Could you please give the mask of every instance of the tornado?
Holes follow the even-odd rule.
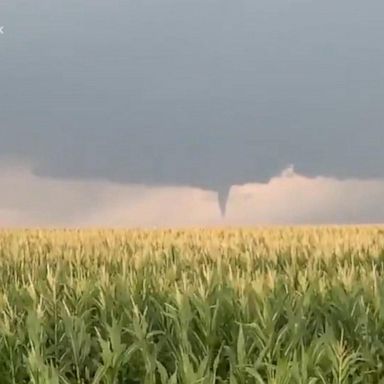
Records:
[[[226,214],[228,200],[231,186],[228,185],[220,187],[217,191],[218,195],[218,202],[221,215],[222,218],[224,218]]]

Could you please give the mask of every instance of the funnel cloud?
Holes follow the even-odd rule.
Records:
[[[221,216],[224,218],[225,217],[228,200],[230,191],[230,186],[224,186],[226,187],[219,188],[218,191],[218,201],[220,209]]]

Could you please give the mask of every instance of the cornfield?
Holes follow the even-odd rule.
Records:
[[[336,227],[298,228],[136,231],[88,230],[0,231],[0,384],[6,384],[127,384],[131,383],[162,384],[269,383],[273,384],[356,383],[384,383],[384,229],[373,227]]]

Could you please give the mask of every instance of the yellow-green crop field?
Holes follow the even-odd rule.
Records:
[[[243,230],[129,231],[96,230],[80,231],[1,231],[0,239],[0,384],[53,384],[66,383],[81,384],[180,383],[184,384],[247,383],[301,384],[384,383],[384,228],[371,227],[279,228]]]

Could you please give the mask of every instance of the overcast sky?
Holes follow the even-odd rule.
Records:
[[[13,0],[0,2],[0,26],[4,26],[4,34],[0,34],[0,163],[26,164],[31,176],[39,180],[59,180],[71,182],[105,182],[124,186],[141,185],[152,187],[188,187],[203,191],[227,190],[232,185],[267,182],[292,163],[297,173],[310,179],[321,175],[336,180],[379,180],[384,177],[384,2],[380,0],[191,0]]]

